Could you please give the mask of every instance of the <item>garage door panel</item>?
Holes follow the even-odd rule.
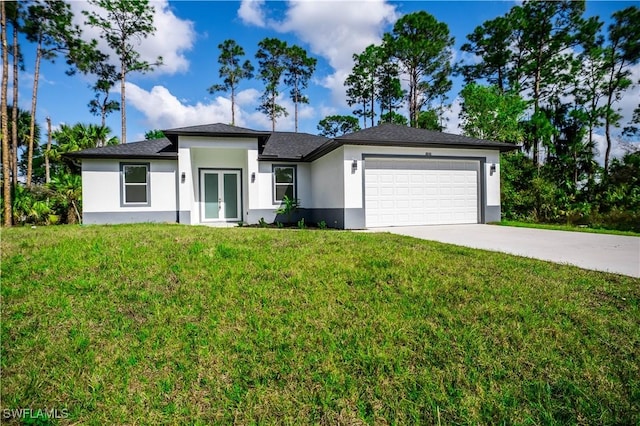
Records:
[[[478,184],[479,162],[466,160],[366,160],[365,165],[365,195],[366,223],[367,227],[433,224],[478,223]]]

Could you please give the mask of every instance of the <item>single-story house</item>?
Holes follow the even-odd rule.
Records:
[[[82,164],[83,200],[83,223],[88,224],[147,222],[176,222],[186,224],[215,224],[231,222],[258,223],[261,218],[267,222],[273,221],[285,195],[299,200],[301,206],[296,215],[311,223],[324,222],[330,227],[352,229],[387,226],[482,223],[500,220],[500,152],[516,149],[514,145],[391,124],[383,124],[332,139],[305,133],[259,131],[222,124],[209,124],[165,130],[166,138],[84,150],[67,155]]]

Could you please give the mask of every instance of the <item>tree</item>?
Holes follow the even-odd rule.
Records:
[[[89,109],[92,114],[101,117],[101,125],[106,127],[106,118],[108,114],[120,110],[120,104],[118,101],[109,99],[111,89],[113,88],[118,80],[118,74],[114,66],[106,62],[107,56],[97,52],[95,56],[89,60],[89,68],[90,72],[96,75],[96,81],[92,87],[94,93],[94,97],[88,104]]]
[[[502,93],[498,86],[482,86],[475,83],[470,83],[465,86],[460,94],[462,98],[460,117],[463,130],[465,135],[472,137],[502,142],[520,143],[523,139],[523,130],[519,123],[528,104],[518,95],[512,92]]]
[[[48,153],[50,160],[61,163],[63,154],[105,145],[115,145],[119,143],[116,137],[109,137],[111,130],[107,127],[98,126],[91,124],[87,125],[82,123],[78,123],[72,126],[62,124],[59,129],[52,132],[52,138],[55,142]],[[79,173],[79,168],[68,163],[65,168],[65,172],[75,173]]]
[[[223,79],[223,84],[213,84],[208,90],[210,94],[221,91],[230,91],[231,99],[231,125],[235,125],[235,96],[238,85],[241,80],[253,78],[253,74],[254,68],[250,61],[246,59],[241,65],[241,57],[245,55],[244,49],[233,40],[229,39],[218,45],[220,52],[218,59],[220,65],[219,72],[219,77]]]
[[[417,127],[419,114],[424,105],[432,107],[431,102],[445,95],[451,87],[450,75],[453,40],[450,36],[448,27],[445,23],[439,22],[431,15],[422,11],[403,16],[395,24],[392,32],[384,35],[384,47],[397,62],[401,70],[409,77],[409,90],[407,98],[409,106],[409,119],[411,126]]]
[[[33,150],[34,144],[37,101],[40,67],[42,59],[53,61],[61,53],[69,54],[76,44],[82,43],[80,38],[81,32],[80,27],[72,24],[73,14],[69,4],[61,1],[49,0],[34,2],[28,8],[24,28],[28,40],[36,44],[36,56],[34,70],[34,78],[31,108],[31,124],[29,144],[27,152],[26,186],[31,186]]]
[[[332,115],[324,118],[320,121],[317,127],[320,135],[325,137],[334,138],[360,130],[357,117],[342,115]]]
[[[299,104],[308,104],[309,100],[302,92],[308,87],[309,81],[315,70],[317,60],[307,56],[307,52],[296,44],[287,49],[285,59],[284,83],[290,88],[290,97],[294,104],[294,114],[295,132],[298,132],[298,108]]]
[[[362,70],[354,66],[352,72],[346,79],[344,84],[347,88],[346,94],[347,96],[347,103],[350,107],[357,106],[357,108],[352,111],[354,115],[363,119],[363,127],[367,128],[367,118],[373,114],[372,109],[368,108],[370,97],[373,91],[368,85],[369,81],[366,77]]]
[[[399,70],[397,64],[389,61],[387,57],[384,57],[381,64],[378,69],[377,74],[377,98],[380,105],[381,119],[384,123],[383,115],[387,118],[400,116],[394,112],[401,106],[406,93],[402,88],[399,76]]]
[[[260,98],[262,103],[256,109],[268,116],[272,123],[272,131],[275,131],[276,120],[280,117],[289,115],[285,108],[277,103],[277,99],[280,93],[280,81],[286,68],[287,43],[275,38],[266,38],[259,42],[259,49],[256,54],[259,64],[259,75],[264,84],[264,91]]]
[[[11,24],[13,31],[12,60],[12,72],[13,82],[12,86],[13,92],[12,101],[12,105],[18,105],[18,95],[19,79],[18,70],[22,62],[22,58],[20,52],[18,37],[19,32],[21,29],[20,21],[23,13],[22,3],[16,1],[14,2],[6,2],[5,7],[5,12],[8,20]],[[17,136],[18,108],[12,108],[11,120],[11,142],[11,167],[12,183],[14,190],[18,183],[17,148]]]
[[[528,1],[512,9],[508,15],[515,32],[512,44],[516,60],[510,71],[510,80],[514,86],[523,92],[531,92],[533,111],[530,142],[533,153],[533,160],[536,165],[540,165],[539,156],[540,143],[544,141],[544,129],[547,125],[544,121],[544,114],[540,113],[541,108],[550,97],[562,91],[565,86],[572,78],[570,72],[572,68],[566,65],[573,60],[570,49],[580,43],[579,35],[586,22],[581,18],[585,8],[584,1]]]
[[[0,94],[0,110],[2,133],[2,176],[4,209],[3,207],[4,219],[4,226],[10,227],[12,224],[12,217],[11,184],[9,176],[10,167],[9,142],[7,101],[8,81],[8,55],[7,28],[5,6],[5,2],[0,2],[0,41],[2,49],[2,76]]]
[[[435,109],[429,109],[424,111],[420,111],[416,127],[423,129],[438,131],[442,131],[443,127],[440,122],[440,115]]]
[[[611,126],[617,126],[621,117],[613,105],[620,100],[623,92],[630,87],[633,83],[629,77],[631,73],[630,66],[636,64],[640,59],[640,20],[640,9],[636,6],[632,6],[612,14],[613,21],[608,30],[609,45],[604,48],[604,63],[607,76],[603,84],[603,88],[606,99],[605,104],[605,133],[607,145],[604,161],[605,172],[607,174],[612,143],[611,138]]]
[[[390,112],[385,113],[380,116],[380,123],[389,123],[406,126],[408,125],[408,121],[406,117],[400,114],[393,111],[388,111]]]
[[[165,135],[162,130],[154,129],[146,132],[144,136],[145,140],[165,139]]]
[[[153,22],[154,7],[146,0],[131,1],[125,0],[90,0],[91,4],[100,8],[107,13],[105,17],[101,12],[93,11],[83,11],[88,20],[86,23],[97,28],[101,31],[101,36],[118,57],[119,63],[118,77],[121,84],[121,97],[120,101],[122,130],[121,135],[121,143],[126,143],[126,77],[133,72],[145,73],[151,71],[157,66],[162,65],[162,58],[158,57],[154,64],[141,59],[141,54],[137,51],[135,42],[154,34],[156,29]]]
[[[461,50],[475,55],[481,58],[480,63],[467,65],[461,64],[457,65],[457,71],[461,73],[467,83],[480,79],[484,79],[492,85],[496,85],[501,94],[508,89],[509,66],[512,59],[510,46],[513,30],[510,19],[503,17],[499,17],[492,20],[486,21],[466,37],[470,41],[462,45]]]

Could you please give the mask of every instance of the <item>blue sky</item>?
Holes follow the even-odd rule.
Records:
[[[258,42],[266,37],[276,37],[301,46],[318,59],[316,72],[308,91],[310,103],[301,110],[300,131],[315,133],[318,121],[330,114],[350,114],[350,109],[345,102],[343,82],[351,67],[352,53],[359,53],[369,44],[379,42],[383,33],[391,30],[393,23],[402,15],[423,9],[447,24],[455,40],[456,61],[462,58],[459,48],[466,40],[466,35],[485,21],[504,14],[517,3],[502,1],[388,1],[378,0],[352,2],[320,0],[297,2],[251,0],[241,2],[219,1],[153,1],[157,31],[154,36],[140,43],[139,50],[148,60],[162,55],[166,64],[148,75],[131,75],[127,88],[128,141],[141,140],[146,130],[218,122],[230,123],[230,103],[226,93],[210,95],[206,89],[218,81],[218,44],[229,38],[236,40],[245,50],[248,58],[253,61]],[[87,104],[93,95],[89,87],[93,79],[81,75],[67,76],[63,59],[42,65],[37,118],[44,128],[45,117],[50,116],[54,126],[79,122],[98,123],[99,119],[88,112]],[[242,82],[238,99],[237,124],[256,129],[270,129],[269,120],[256,110],[257,100],[262,89],[261,82],[256,79]],[[30,109],[34,53],[35,47],[23,41],[26,70],[20,82],[20,107]],[[605,20],[615,11],[636,3],[615,1],[587,2],[587,16],[598,15]],[[458,123],[460,80],[456,78],[448,100],[453,106],[448,113],[447,132],[460,133]],[[626,122],[638,102],[640,89],[636,88],[625,95],[620,104]],[[293,108],[289,101],[283,100],[291,114],[278,122],[277,130],[293,130]],[[115,136],[120,134],[120,113],[112,113],[107,122]],[[90,7],[86,2],[74,1],[72,7],[80,25],[85,20],[79,11]],[[85,38],[97,37],[95,30],[85,27]],[[640,79],[640,66],[634,69],[635,80]],[[112,97],[119,100],[119,92],[114,92]]]

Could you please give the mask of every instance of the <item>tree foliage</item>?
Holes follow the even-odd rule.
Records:
[[[126,78],[130,73],[135,72],[145,73],[151,71],[157,66],[162,65],[162,58],[158,57],[153,64],[143,59],[137,49],[140,40],[154,34],[155,30],[153,16],[155,7],[146,0],[131,1],[127,0],[88,0],[91,4],[99,8],[99,11],[85,11],[86,23],[99,29],[102,37],[118,57],[119,63],[118,76],[121,86],[121,97],[120,102],[122,131],[121,136],[121,143],[126,143]],[[109,84],[115,75],[107,73],[109,77],[104,81]]]
[[[452,84],[450,79],[452,50],[454,39],[450,35],[448,27],[445,23],[437,21],[434,17],[426,12],[422,11],[405,15],[396,22],[392,32],[384,35],[384,44],[391,57],[397,62],[402,72],[406,74],[409,80],[409,90],[407,96],[410,125],[416,128],[418,124],[418,118],[423,107],[434,108],[433,103],[444,96],[449,90]]]
[[[342,115],[332,115],[324,118],[320,121],[317,127],[320,135],[331,138],[334,138],[360,130],[357,117]]]
[[[482,86],[475,83],[471,83],[466,85],[460,93],[462,100],[460,116],[462,128],[465,135],[477,138],[504,142],[519,143],[523,142],[523,129],[520,123],[527,105],[525,101],[516,93],[505,93],[497,86]]]
[[[218,45],[220,52],[218,57],[219,69],[219,76],[223,82],[211,86],[208,90],[211,94],[222,91],[229,91],[231,100],[231,125],[235,125],[235,101],[237,88],[241,80],[253,78],[254,67],[248,59],[243,62],[241,58],[245,55],[244,49],[233,40],[229,39]]]
[[[280,94],[280,85],[281,79],[286,69],[287,43],[275,38],[266,38],[259,42],[259,49],[256,54],[259,65],[259,69],[258,74],[264,85],[264,90],[260,98],[261,102],[257,109],[268,117],[272,123],[272,131],[275,131],[277,119],[284,116],[288,116],[288,112],[283,106],[278,103],[278,97]]]

